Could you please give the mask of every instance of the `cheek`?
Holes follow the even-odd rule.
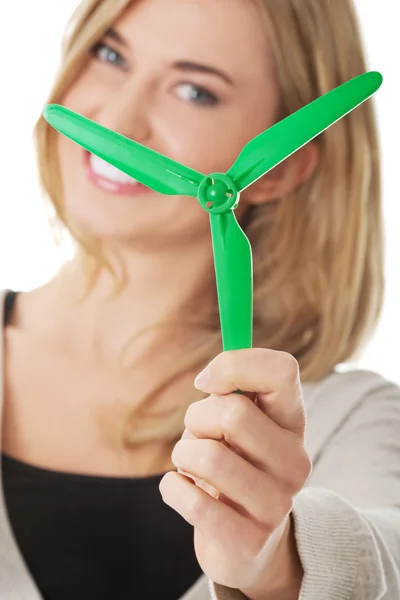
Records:
[[[108,102],[109,95],[113,93],[116,84],[109,83],[108,79],[95,72],[94,68],[89,65],[74,82],[68,90],[63,96],[59,103],[73,111],[90,118],[92,114]]]
[[[88,94],[84,92],[86,86],[85,85],[85,79],[82,74],[74,83],[72,87],[66,92],[61,100],[60,104],[76,112],[81,113],[85,110],[85,106],[87,101]]]
[[[238,142],[233,139],[237,133],[231,131],[226,123],[231,120],[225,111],[205,108],[194,107],[170,97],[163,97],[163,101],[155,106],[152,116],[152,129],[156,139],[157,145],[156,149],[179,162],[206,175],[213,172],[227,170],[239,152]]]
[[[67,189],[74,184],[78,173],[79,159],[82,152],[81,148],[60,134],[58,136],[56,148],[58,154],[63,187]]]
[[[189,110],[185,106],[181,114],[169,113],[168,118],[160,119],[156,125],[156,129],[164,146],[168,147],[168,155],[176,160],[206,175],[215,172],[226,172],[233,164],[246,144],[270,125],[267,125],[261,119],[249,119],[243,118],[243,111],[236,108],[231,111],[217,111],[212,114],[202,114],[201,109]]]
[[[169,153],[171,157],[187,166],[196,170],[205,175],[215,172],[226,172],[239,154],[241,147],[228,130],[219,134],[215,132],[215,127],[198,127],[194,123],[189,126],[181,128],[181,135],[171,132],[169,139],[170,152]]]

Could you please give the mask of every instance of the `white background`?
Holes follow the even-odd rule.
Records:
[[[31,141],[31,131],[45,101],[57,66],[59,43],[64,24],[78,0],[26,0],[22,2],[2,2],[2,33],[0,37],[0,138],[1,150],[0,241],[0,288],[29,289],[43,282],[57,267],[57,258],[45,216],[38,187]],[[398,40],[400,20],[400,0],[356,0],[367,52],[368,68],[383,72],[384,84],[375,97],[383,153],[384,203],[387,255],[386,264],[387,292],[383,316],[375,336],[358,362],[359,366],[373,369],[400,384],[400,356],[398,350],[398,340],[400,332],[400,288],[398,284],[400,247],[399,147],[400,133],[399,76],[400,46]]]

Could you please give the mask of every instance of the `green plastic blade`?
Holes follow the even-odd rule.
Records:
[[[227,173],[235,182],[240,192],[249,186],[277,165],[362,103],[378,90],[382,83],[382,75],[378,72],[370,71],[354,78],[332,90],[271,127],[251,140],[243,149],[234,163]]]
[[[43,116],[52,127],[81,146],[157,192],[169,195],[183,195],[197,197],[198,187],[204,176],[200,173],[138,143],[112,131],[62,106],[53,104],[46,107],[43,112]]]
[[[221,214],[210,214],[210,219],[216,278],[223,347],[223,351],[243,349],[252,347],[253,318],[253,272],[251,247],[248,239],[238,224],[234,213],[231,209],[229,212]]]

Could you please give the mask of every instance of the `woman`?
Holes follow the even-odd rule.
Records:
[[[193,199],[161,196],[138,184],[59,135],[40,118],[36,130],[40,175],[58,224],[76,240],[76,255],[47,285],[27,293],[4,292],[4,360],[2,418],[1,598],[32,600],[157,598],[194,600],[219,599],[397,599],[400,595],[400,408],[398,388],[374,373],[356,371],[339,374],[334,367],[350,358],[370,334],[378,318],[382,297],[382,242],[377,141],[371,103],[367,102],[246,190],[236,213],[252,244],[255,270],[254,349],[222,354],[208,216]],[[351,0],[258,0],[205,0],[187,3],[183,0],[87,0],[78,8],[67,34],[60,73],[48,98],[202,172],[226,171],[246,143],[258,133],[338,85],[366,70]]]

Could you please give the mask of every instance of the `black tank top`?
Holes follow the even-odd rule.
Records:
[[[118,478],[58,472],[37,467],[2,454],[2,473],[6,504],[13,531],[24,559],[45,600],[177,600],[203,574],[194,552],[192,527],[179,515],[163,502],[158,488],[162,475],[143,478]],[[10,291],[6,297],[5,324],[10,317],[16,294]]]

